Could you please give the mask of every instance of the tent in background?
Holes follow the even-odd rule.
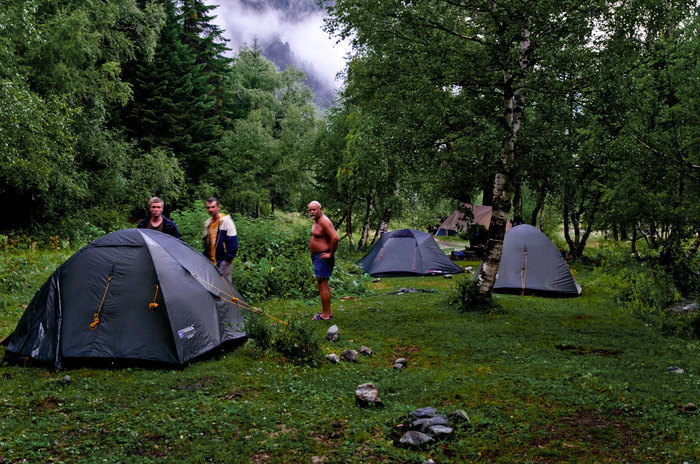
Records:
[[[62,368],[70,360],[106,359],[113,360],[125,359],[181,365],[228,342],[245,338],[243,326],[246,305],[238,292],[202,254],[180,240],[160,232],[144,229],[126,229],[107,234],[82,248],[60,266],[36,293],[7,342],[5,361],[30,359]]]
[[[545,296],[580,296],[581,288],[575,280],[566,261],[556,247],[548,237],[536,227],[522,223],[505,232],[502,255],[493,291],[502,292],[533,294],[537,294]]]
[[[439,227],[435,235],[438,236],[450,236],[455,235],[461,231],[465,230],[470,226],[474,224],[479,224],[488,229],[490,224],[492,213],[492,206],[473,205],[462,203],[460,210],[471,210],[473,214],[473,219],[468,218],[459,210],[455,210]],[[506,226],[508,230],[512,226],[509,221]]]
[[[440,274],[451,274],[463,272],[461,268],[455,264],[444,254],[430,234],[412,229],[403,229],[385,233],[375,245],[356,265],[362,267],[364,271],[372,276],[412,276]]]

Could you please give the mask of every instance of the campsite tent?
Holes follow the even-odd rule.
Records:
[[[506,232],[504,238],[502,255],[493,291],[502,292],[511,292],[537,294],[551,296],[580,296],[581,289],[574,279],[566,262],[557,248],[545,234],[535,227],[526,224],[522,224],[511,228]]]
[[[492,215],[492,206],[474,205],[462,203],[460,210],[456,210],[442,222],[435,234],[437,236],[450,236],[455,235],[461,231],[466,229],[473,224],[480,224],[488,230]],[[473,219],[467,218],[461,210],[470,210],[473,215]],[[507,222],[507,229],[511,227],[511,223]]]
[[[461,268],[452,262],[441,250],[431,235],[427,233],[411,229],[404,229],[385,233],[375,245],[356,265],[362,267],[365,272],[373,276],[388,276],[444,274],[450,274],[463,272]]]
[[[245,304],[237,291],[202,254],[180,240],[160,232],[144,229],[125,229],[108,234],[83,247],[59,267],[37,292],[22,316],[13,334],[9,337],[5,360],[30,359],[60,368],[71,360],[104,359],[117,360],[122,359],[159,362],[181,365],[227,342],[246,337],[242,327]]]

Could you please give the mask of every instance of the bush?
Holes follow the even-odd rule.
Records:
[[[461,312],[472,312],[489,311],[495,308],[495,304],[491,294],[485,294],[479,291],[477,280],[467,276],[456,279],[456,284],[453,288],[449,303],[451,305],[457,305]]]
[[[319,361],[321,357],[320,337],[313,322],[307,319],[295,318],[286,323],[271,324],[263,313],[251,313],[246,316],[245,330],[255,346],[255,350],[259,349],[265,352],[276,353],[295,363],[302,364],[313,364]]]

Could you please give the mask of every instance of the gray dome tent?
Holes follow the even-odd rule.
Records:
[[[461,268],[452,262],[440,249],[431,234],[411,229],[403,229],[385,233],[375,245],[356,265],[362,267],[364,271],[372,276],[412,276],[438,274],[451,274],[463,272]]]
[[[243,314],[247,306],[237,291],[202,254],[180,240],[163,233],[146,229],[125,229],[108,234],[83,247],[60,266],[36,293],[7,342],[5,361],[28,359],[62,368],[68,360],[133,360],[181,365],[220,346],[226,342],[245,338]]]
[[[548,296],[579,296],[581,292],[580,286],[576,283],[566,262],[557,248],[545,234],[535,227],[527,224],[523,224],[513,227],[505,233],[503,244],[503,250],[493,291],[500,292],[510,292],[538,294]]]

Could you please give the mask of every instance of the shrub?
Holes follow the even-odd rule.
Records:
[[[490,311],[496,307],[491,294],[485,294],[481,292],[478,287],[478,282],[474,279],[470,277],[461,277],[456,280],[456,284],[453,288],[449,303],[451,305],[457,305],[461,312]]]
[[[286,324],[271,324],[263,313],[249,313],[246,317],[245,329],[249,337],[254,343],[256,349],[258,348],[265,352],[277,353],[294,363],[303,364],[313,364],[319,361],[321,357],[320,337],[313,322],[299,317],[292,319]]]

